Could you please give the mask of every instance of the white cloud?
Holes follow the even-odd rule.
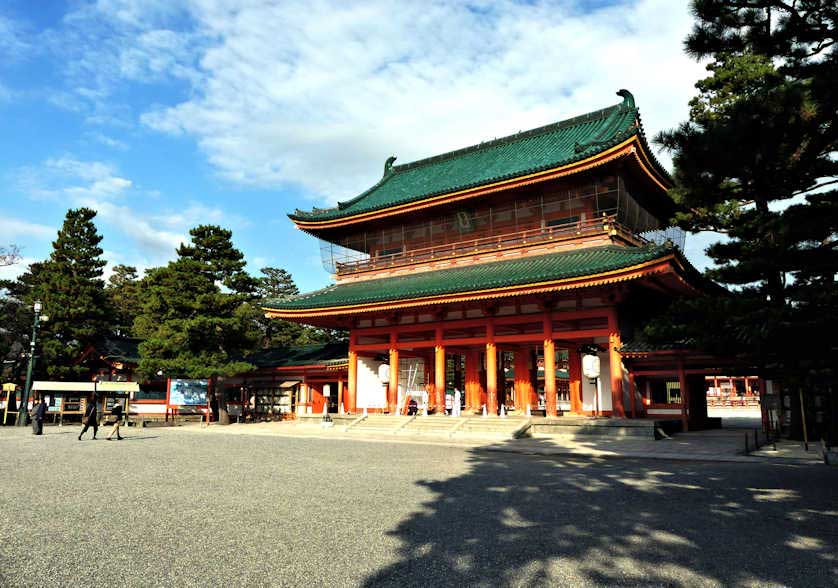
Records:
[[[0,280],[14,280],[26,271],[30,264],[34,263],[41,260],[31,257],[22,257],[17,264],[5,266],[0,266]]]
[[[89,117],[90,122],[108,122],[106,100],[119,80],[147,82],[173,78],[190,86],[180,103],[147,106],[141,122],[161,132],[188,135],[196,141],[218,173],[237,183],[275,189],[291,185],[318,199],[332,202],[352,197],[378,179],[385,158],[394,153],[403,162],[569,117],[618,102],[614,92],[624,86],[635,94],[650,135],[684,120],[695,80],[703,75],[702,67],[683,55],[682,42],[692,24],[686,1],[635,0],[591,10],[581,1],[420,2],[395,4],[381,0],[347,3],[303,0],[228,2],[221,0],[189,0],[186,4],[132,0],[101,0],[83,6],[67,18],[75,43],[67,75],[76,82],[75,97],[105,112]]]
[[[85,133],[85,137],[100,144],[115,150],[124,151],[129,148],[128,144],[125,142],[100,132]]]
[[[196,32],[211,41],[201,42],[192,95],[177,105],[152,109],[140,120],[159,131],[192,135],[220,174],[237,182],[265,187],[297,185],[318,197],[333,200],[350,198],[379,178],[384,159],[394,152],[403,162],[569,117],[620,101],[613,93],[622,86],[634,91],[650,132],[673,126],[687,116],[687,101],[703,69],[682,54],[681,43],[692,22],[685,5],[671,0],[642,0],[585,13],[568,2],[525,4],[503,2],[481,5],[479,11],[463,3],[426,2],[394,6],[388,2],[347,3],[253,2],[232,10],[213,0],[197,0],[191,4]]]
[[[50,239],[56,236],[57,228],[46,225],[34,223],[5,215],[0,218],[0,235],[5,242],[15,242],[15,240],[23,237],[41,239]]]
[[[67,155],[61,157],[48,159],[38,166],[23,168],[17,172],[17,186],[29,196],[36,199],[68,201],[73,202],[83,199],[114,199],[122,197],[133,185],[131,181],[118,175],[114,167],[110,164],[98,161],[83,161]]]
[[[31,45],[26,41],[27,34],[20,22],[14,20],[4,15],[0,15],[0,56],[4,63],[17,60],[24,56],[31,50]]]
[[[114,166],[106,162],[81,160],[69,155],[45,160],[41,165],[18,170],[18,189],[32,199],[47,199],[72,207],[88,207],[98,211],[97,224],[108,230],[115,230],[124,240],[133,244],[131,251],[119,252],[111,251],[107,258],[113,263],[126,263],[143,268],[161,264],[173,258],[177,247],[188,240],[188,229],[196,225],[212,223],[242,228],[248,224],[242,216],[228,213],[221,209],[194,202],[178,210],[149,210],[149,191],[136,189],[132,180],[122,177]],[[44,239],[55,234],[54,229],[8,219],[0,221],[0,234],[23,235]]]

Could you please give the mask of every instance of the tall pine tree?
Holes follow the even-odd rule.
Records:
[[[259,335],[253,324],[249,303],[255,288],[255,281],[244,272],[243,255],[232,245],[232,232],[216,226],[203,225],[190,230],[191,242],[178,248],[178,259],[163,267],[150,270],[142,281],[143,295],[142,311],[134,322],[134,334],[144,340],[139,346],[141,358],[138,371],[148,378],[162,371],[167,377],[212,378],[227,377],[250,370],[253,366],[240,359],[255,347]],[[215,387],[215,396],[221,424],[230,423],[219,385]]]
[[[141,309],[142,295],[136,267],[119,264],[115,266],[106,286],[105,291],[113,312],[113,333],[119,336],[130,336],[133,322]]]
[[[699,95],[691,101],[690,121],[657,137],[660,144],[672,152],[677,186],[671,193],[683,208],[677,220],[685,229],[715,231],[727,237],[706,250],[717,265],[707,276],[730,287],[730,294],[715,295],[676,306],[667,318],[648,329],[653,338],[692,339],[701,347],[726,355],[739,355],[768,368],[793,386],[816,385],[817,379],[833,378],[838,352],[833,340],[838,321],[836,273],[838,269],[838,193],[832,188],[838,181],[838,64],[838,5],[832,0],[789,2],[774,0],[694,0],[692,9],[698,21],[686,42],[688,54],[709,61],[710,76],[698,82]]]
[[[28,311],[36,299],[43,303],[43,313],[49,316],[49,321],[41,324],[39,340],[42,351],[38,367],[40,373],[46,373],[50,378],[69,379],[81,377],[87,370],[76,362],[82,350],[97,335],[108,331],[110,320],[109,306],[104,292],[103,269],[106,263],[101,257],[103,251],[99,246],[102,238],[93,222],[97,212],[88,208],[70,209],[53,245],[53,250],[48,260],[33,264],[18,280],[18,293]]]

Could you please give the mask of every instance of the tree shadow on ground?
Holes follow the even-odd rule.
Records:
[[[434,496],[390,533],[401,541],[399,561],[367,578],[366,586],[780,586],[838,586],[838,506],[833,500],[838,468],[557,457],[548,458],[471,450],[469,473],[444,480],[419,482]]]

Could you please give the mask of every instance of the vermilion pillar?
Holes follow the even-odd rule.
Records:
[[[466,410],[476,410],[481,408],[480,395],[480,381],[479,372],[480,352],[476,349],[469,349],[466,355],[466,379],[465,386]]]
[[[435,378],[435,391],[436,413],[443,413],[445,406],[445,348],[442,342],[442,332],[441,328],[436,328],[436,340],[434,360],[435,366],[434,372]]]
[[[520,347],[514,351],[515,391],[515,402],[516,410],[523,414],[528,405],[532,408],[533,387],[530,377],[529,364],[529,352],[527,348]]]
[[[337,400],[338,412],[340,413],[341,409],[343,406],[343,392],[344,384],[343,380],[339,380],[337,384]]]
[[[618,350],[621,346],[621,341],[616,312],[612,309],[608,314],[609,344],[609,361],[612,404],[612,415],[624,418],[626,415],[623,400],[623,389],[622,366],[621,357]]]
[[[486,360],[487,380],[487,404],[486,408],[489,415],[496,415],[498,410],[497,385],[498,378],[497,367],[497,351],[494,339],[494,321],[490,318],[487,324]]]
[[[581,356],[576,349],[568,349],[569,388],[571,411],[572,414],[583,414],[582,399],[582,381]]]
[[[544,323],[544,339],[543,343],[544,353],[545,403],[546,413],[548,417],[553,417],[557,416],[557,399],[556,376],[555,353],[555,344],[552,338],[552,317],[549,308],[545,313],[543,321]]]
[[[356,403],[357,401],[357,365],[358,361],[357,352],[353,349],[357,338],[353,335],[350,335],[350,343],[348,357],[348,362],[347,385],[348,389],[346,410],[354,413],[357,409]]]
[[[397,410],[398,396],[399,372],[399,352],[397,348],[397,335],[394,331],[390,336],[389,365],[390,363],[390,378],[388,388],[388,413],[395,414]]]

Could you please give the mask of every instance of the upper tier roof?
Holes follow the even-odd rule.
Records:
[[[305,211],[297,210],[290,218],[303,224],[341,219],[418,201],[435,196],[486,185],[579,162],[597,155],[635,136],[639,138],[656,174],[668,182],[669,175],[648,153],[637,108],[631,93],[621,89],[617,94],[624,98],[621,103],[580,116],[491,141],[402,165],[392,165],[395,157],[388,158],[382,179],[362,194],[333,208]]]

